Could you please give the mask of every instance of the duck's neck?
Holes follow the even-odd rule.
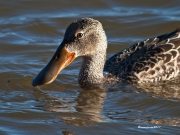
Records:
[[[78,80],[80,84],[84,83],[93,84],[97,84],[102,83],[103,79],[103,71],[106,58],[106,52],[99,52],[93,55],[94,56],[89,56],[83,57],[82,64],[80,71]]]

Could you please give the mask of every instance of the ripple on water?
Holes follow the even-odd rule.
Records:
[[[152,133],[171,134],[178,134],[180,123],[179,106],[180,98],[179,81],[177,80],[158,85],[152,84],[138,88],[134,86],[123,84],[115,86],[111,85],[103,89],[83,90],[77,83],[78,74],[81,62],[81,59],[77,59],[68,67],[62,71],[54,83],[37,88],[31,87],[31,80],[48,62],[62,40],[66,28],[70,22],[82,17],[92,17],[101,21],[108,37],[109,45],[107,55],[109,57],[120,50],[136,42],[171,31],[178,27],[180,19],[179,1],[167,1],[162,0],[154,2],[150,1],[144,1],[134,2],[114,0],[112,1],[103,0],[103,1],[96,0],[89,1],[87,5],[81,0],[69,2],[70,1],[32,1],[0,1],[0,96],[0,134],[42,134],[47,133],[56,134],[119,134],[140,133],[144,134],[148,132]],[[147,129],[138,128],[138,126],[146,127],[161,126],[161,128]]]

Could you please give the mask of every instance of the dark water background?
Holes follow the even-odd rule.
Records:
[[[165,84],[148,86],[142,90],[130,85],[109,86],[108,90],[85,90],[81,89],[77,82],[78,73],[81,62],[81,58],[76,59],[71,65],[61,72],[56,81],[51,84],[35,88],[31,86],[31,80],[48,62],[62,40],[66,27],[73,21],[79,18],[86,17],[92,17],[99,20],[103,25],[107,35],[109,47],[107,53],[107,58],[120,50],[142,40],[172,31],[180,25],[180,0],[158,0],[154,1],[150,0],[145,1],[137,0],[128,1],[126,0],[93,0],[87,1],[79,0],[73,1],[53,0],[55,1],[41,0],[37,1],[33,0],[8,0],[4,1],[0,0],[0,5],[0,134],[5,134],[9,135],[13,134],[56,134],[69,135],[74,134],[78,135],[91,134],[112,134],[116,135],[123,134],[176,134],[180,133],[180,87],[179,80],[174,81],[170,81]],[[138,128],[138,126],[145,127],[154,127],[148,129]]]

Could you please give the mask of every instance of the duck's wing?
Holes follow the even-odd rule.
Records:
[[[107,60],[105,64],[104,71],[108,72],[122,79],[123,78],[127,80],[133,81],[134,80],[138,82],[142,82],[142,81],[146,82],[150,80],[165,80],[173,77],[168,77],[170,76],[175,76],[178,74],[179,70],[179,59],[180,38],[180,28],[179,28],[172,32],[152,38],[146,40],[135,44],[126,49],[123,50],[113,56]],[[174,75],[169,75],[172,74]]]

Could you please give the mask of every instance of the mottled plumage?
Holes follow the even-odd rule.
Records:
[[[107,38],[101,23],[98,21],[91,18],[82,18],[70,24],[67,29],[65,33],[64,38],[61,44],[48,64],[38,75],[32,82],[33,86],[51,83],[57,77],[58,73],[71,63],[76,57],[81,56],[83,60],[78,79],[80,84],[94,84],[110,82],[120,82],[124,81],[132,83],[138,83],[153,82],[163,80],[168,80],[174,78],[179,74],[180,64],[180,57],[179,53],[180,43],[180,28],[170,33],[165,34],[157,37],[151,38],[141,42],[139,42],[121,51],[110,58],[106,61]],[[108,73],[104,78],[103,74],[104,71]]]
[[[128,48],[121,51],[110,58],[106,61],[105,68],[104,70],[119,78],[123,81],[134,82],[134,83],[153,82],[163,80],[168,80],[173,78],[177,76],[179,72],[180,66],[180,59],[179,55],[180,45],[180,29],[176,29],[175,31],[157,37],[151,38],[141,42],[139,42],[133,45]]]

